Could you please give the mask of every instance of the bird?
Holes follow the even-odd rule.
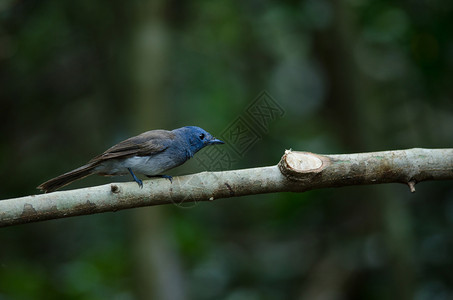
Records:
[[[101,154],[93,158],[86,164],[78,168],[42,183],[37,188],[45,193],[52,192],[73,182],[93,174],[105,176],[124,175],[130,174],[139,187],[143,188],[143,182],[136,175],[136,173],[144,175],[148,177],[160,177],[168,179],[172,183],[172,176],[162,174],[171,169],[181,165],[194,156],[196,152],[209,145],[224,144],[224,142],[214,137],[202,128],[195,126],[186,126],[169,131],[160,129],[148,131],[127,139],[111,147]]]

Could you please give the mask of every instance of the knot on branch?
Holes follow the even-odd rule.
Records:
[[[319,155],[309,152],[301,152],[289,150],[286,150],[279,163],[278,166],[282,174],[291,180],[304,181],[311,179],[318,174],[323,170],[330,165],[330,159],[327,157]]]

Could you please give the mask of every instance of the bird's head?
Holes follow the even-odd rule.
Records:
[[[206,146],[216,144],[224,144],[224,142],[214,137],[209,133],[203,129],[199,127],[195,126],[187,126],[174,130],[179,131],[182,136],[186,139],[189,144],[191,152],[194,154]]]

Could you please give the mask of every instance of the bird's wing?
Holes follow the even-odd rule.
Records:
[[[163,151],[168,148],[168,145],[171,140],[175,138],[174,133],[164,130],[152,130],[130,138],[119,143],[110,148],[103,153],[97,156],[90,161],[90,163],[97,163],[107,159],[124,158],[134,156],[145,156],[155,154]]]

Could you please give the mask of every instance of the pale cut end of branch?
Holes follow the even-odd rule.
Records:
[[[307,179],[308,175],[312,174],[316,174],[320,172],[330,164],[329,158],[309,152],[301,152],[289,150],[286,150],[279,164],[280,171],[286,176],[290,178],[296,180],[303,180]]]
[[[410,189],[411,194],[412,193],[415,193],[416,189],[415,188],[415,183],[416,185],[415,181],[410,181],[407,183]]]

